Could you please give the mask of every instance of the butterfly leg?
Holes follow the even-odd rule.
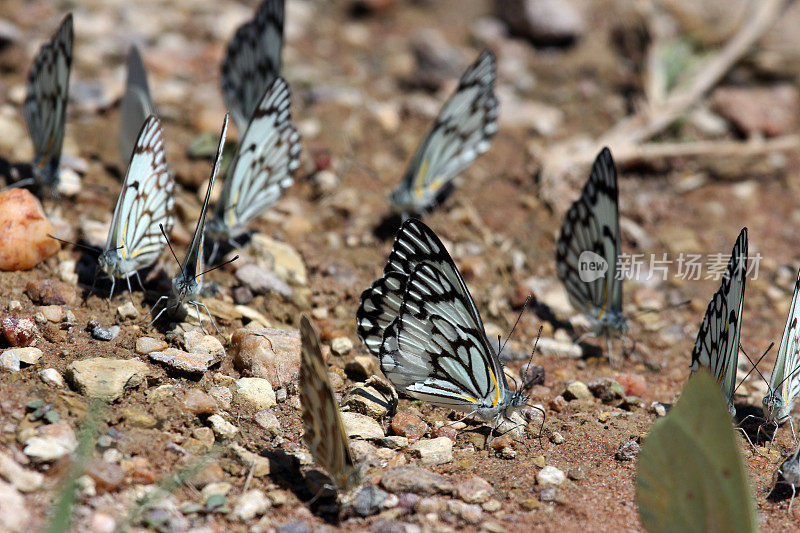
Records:
[[[110,308],[110,303],[113,298],[114,291],[116,280],[116,278],[112,276],[111,280],[112,282],[108,301],[108,305]]]
[[[206,305],[204,303],[195,301],[190,301],[189,303],[195,306],[196,312],[197,310],[198,319],[204,332],[206,332],[202,325],[202,321],[200,319],[200,313],[199,308],[203,307],[207,314],[218,335],[223,336],[218,328],[214,319]]]
[[[743,436],[744,436],[755,453],[765,458],[769,458],[768,457],[759,451],[756,446],[755,446],[746,432],[743,428],[737,426],[735,429],[741,432]]]
[[[153,312],[164,299],[168,299],[168,296],[161,295],[157,300],[143,320],[152,315]],[[150,322],[149,326],[152,327],[153,325],[164,312],[169,308],[168,304],[165,304],[163,309],[157,313],[151,322]]]
[[[791,483],[789,484],[792,490],[792,497],[791,495],[790,503],[788,509],[788,513],[791,514],[791,508],[795,497],[796,491],[794,484]]]
[[[134,273],[136,277],[138,283],[143,293],[145,292],[145,287],[144,289],[143,283],[140,276],[138,271],[135,271]]]
[[[131,276],[125,277],[127,285],[129,293],[129,299],[133,306],[136,307],[136,305],[132,297],[132,289],[131,282],[130,280]]]
[[[613,350],[613,346],[612,341],[610,336],[606,336],[608,353],[609,363],[612,368],[619,368],[619,362],[614,355]]]
[[[789,421],[791,432],[792,432],[793,444],[794,445],[796,444],[797,440],[796,434],[793,425],[793,419],[791,418],[790,417]],[[776,430],[777,432],[777,427]]]

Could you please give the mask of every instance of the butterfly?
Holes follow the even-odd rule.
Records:
[[[114,211],[107,241],[103,252],[98,259],[99,267],[112,279],[111,296],[117,278],[126,279],[130,292],[130,278],[139,270],[152,265],[163,251],[164,245],[160,232],[160,226],[170,231],[173,225],[174,183],[166,162],[160,120],[151,114],[143,124],[137,139]]]
[[[203,246],[206,216],[208,206],[211,194],[220,165],[227,131],[229,115],[226,113],[210,178],[202,208],[191,242],[183,263],[178,262],[180,267],[172,282],[171,292],[169,296],[160,296],[153,308],[166,298],[168,300],[166,305],[154,318],[153,323],[167,310],[174,310],[182,306],[184,302],[194,306],[202,329],[205,332],[200,315],[199,307],[204,307],[216,329],[214,320],[205,304],[195,299],[199,294],[202,287],[203,267]],[[162,229],[162,233],[167,242],[166,231]],[[238,256],[231,260],[235,260]]]
[[[497,131],[498,103],[494,90],[496,75],[496,56],[485,50],[463,75],[456,91],[444,105],[432,128],[415,153],[400,184],[389,196],[390,200],[396,211],[405,214],[423,214],[442,202],[452,190],[452,180],[472,163],[474,159],[489,149],[491,139]]]
[[[767,421],[777,426],[787,421],[792,425],[791,414],[792,407],[800,389],[800,326],[798,322],[800,318],[800,305],[798,305],[798,292],[800,288],[800,273],[799,271],[789,313],[774,368],[771,375],[768,393],[764,397],[762,403],[763,414]]]
[[[591,336],[605,335],[607,339],[609,354],[611,360],[611,337],[623,335],[627,330],[628,324],[622,312],[622,278],[616,274],[620,253],[620,238],[618,200],[617,171],[609,149],[604,147],[594,161],[589,177],[580,196],[567,211],[556,246],[556,268],[558,276],[564,285],[569,299],[574,308],[588,318]]]
[[[796,494],[797,487],[800,487],[800,446],[798,449],[782,463],[776,473],[775,482],[773,486],[772,493],[776,490],[778,485],[784,485],[790,487],[792,494],[788,508],[788,512],[791,516],[791,507]]]
[[[302,418],[305,432],[304,439],[315,461],[326,469],[337,488],[345,490],[359,484],[360,474],[353,459],[348,439],[320,347],[317,335],[307,316],[303,315],[300,322],[301,342],[301,364],[299,376],[300,399],[302,410]]]
[[[266,88],[280,74],[284,24],[284,0],[264,0],[259,7],[253,19],[245,23],[238,28],[229,44],[221,69],[222,90],[225,101],[239,132],[245,131],[253,113]]]
[[[233,160],[228,169],[221,196],[215,207],[213,215],[208,224],[208,236],[216,242],[228,241],[245,232],[247,223],[278,201],[283,190],[292,185],[292,175],[299,165],[300,137],[292,123],[290,109],[291,99],[288,84],[279,76],[269,86],[264,93],[243,136]]]
[[[53,191],[59,183],[59,167],[64,135],[74,35],[72,13],[66,15],[50,41],[42,45],[29,71],[23,111],[28,130],[34,146],[33,179],[38,186],[48,191]]]
[[[494,420],[496,425],[504,415],[508,417],[527,403],[528,397],[520,391],[512,392],[509,388],[498,356],[488,340],[477,308],[456,266],[442,243],[432,230],[418,220],[412,218],[405,221],[398,232],[383,275],[362,293],[357,315],[357,332],[368,350],[380,359],[381,369],[393,385],[410,396],[440,406],[478,415],[485,420]]]
[[[708,306],[697,336],[692,353],[691,371],[695,372],[701,367],[708,368],[721,388],[732,417],[736,414],[733,402],[739,346],[740,331],[747,265],[748,242],[747,237],[747,228],[743,228],[735,243],[720,287],[713,296]]]
[[[118,138],[120,157],[122,161],[127,161],[135,145],[138,133],[142,125],[148,116],[157,114],[148,86],[147,76],[140,53],[136,46],[132,46],[129,51],[127,61],[127,79],[125,91],[120,103],[120,126]]]

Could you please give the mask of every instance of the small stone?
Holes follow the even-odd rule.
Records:
[[[254,421],[271,436],[275,436],[279,434],[281,429],[280,421],[272,410],[268,409],[261,409],[254,416]]]
[[[232,438],[240,430],[235,426],[227,421],[219,414],[209,416],[208,421],[211,425],[211,427],[217,437],[222,438]]]
[[[30,513],[26,505],[24,497],[10,484],[0,481],[0,530],[12,533],[22,533],[30,530],[31,518]]]
[[[16,489],[22,492],[33,492],[39,489],[43,485],[44,478],[43,474],[32,470],[25,469],[20,465],[9,455],[0,451],[0,477],[13,484]]]
[[[545,356],[552,356],[563,357],[573,359],[579,359],[583,357],[583,350],[581,346],[570,341],[562,341],[551,338],[543,337],[539,339],[537,346],[537,351]]]
[[[77,294],[74,288],[70,285],[59,280],[49,279],[47,280],[30,281],[26,284],[25,293],[31,300],[34,303],[38,305],[72,305],[77,298]]]
[[[711,98],[711,104],[714,110],[732,123],[747,136],[755,134],[761,134],[769,137],[782,135],[795,131],[798,126],[798,115],[800,115],[800,96],[796,88],[792,84],[783,83],[765,87],[720,87],[713,91]]]
[[[586,30],[586,25],[583,15],[571,1],[563,0],[495,0],[495,9],[499,18],[508,24],[510,32],[529,38],[533,43],[543,45],[562,45],[569,44],[584,34]]]
[[[239,305],[248,305],[253,301],[254,297],[253,293],[248,286],[240,286],[233,289],[233,298],[235,303]]]
[[[573,467],[568,470],[567,475],[571,480],[576,481],[582,480],[586,477],[586,473],[584,469],[581,465]]]
[[[232,354],[234,367],[245,375],[267,379],[274,389],[282,388],[292,382],[300,367],[300,340],[299,329],[286,330],[271,328],[242,328],[235,331],[232,336],[231,343]]]
[[[67,421],[61,421],[54,424],[43,425],[36,428],[34,435],[28,438],[24,441],[25,447],[23,452],[35,462],[41,463],[54,461],[74,451],[77,447],[77,440],[74,432]]]
[[[308,282],[307,271],[303,260],[299,253],[290,245],[278,241],[260,233],[255,233],[245,250],[254,256],[279,277],[290,284],[298,286],[306,286]]]
[[[32,193],[25,189],[19,188],[14,188],[0,193],[0,270],[8,271],[29,270],[58,252],[60,248],[59,242],[47,235],[53,233],[53,227],[47,219],[40,202]]]
[[[183,403],[186,409],[196,415],[207,415],[216,413],[218,409],[217,403],[212,396],[196,388],[191,388],[185,392]]]
[[[560,485],[565,481],[566,477],[563,471],[553,466],[548,465],[538,472],[536,476],[537,482],[540,485]]]
[[[622,443],[615,454],[615,458],[620,461],[631,461],[635,459],[638,455],[641,449],[639,443],[634,440],[629,440]]]
[[[249,408],[254,409],[268,409],[276,405],[276,396],[268,380],[261,378],[241,378],[235,382],[233,393],[233,401]]]
[[[612,403],[621,400],[625,395],[625,390],[620,383],[609,378],[600,378],[591,381],[588,386],[594,396],[598,398],[605,403]]]
[[[554,432],[550,437],[550,441],[555,444],[561,444],[565,442],[565,438],[558,432]]]
[[[458,432],[456,428],[451,425],[443,425],[435,429],[434,434],[437,437],[446,437],[455,442],[457,438]]]
[[[378,365],[377,360],[374,356],[357,355],[345,364],[345,372],[349,378],[355,381],[364,381],[373,376],[378,375]]]
[[[469,524],[476,524],[481,521],[483,511],[479,505],[468,504],[457,500],[452,500],[447,502],[448,510]]]
[[[374,375],[362,385],[355,387],[349,391],[344,401],[344,405],[347,405],[351,411],[358,412],[379,420],[396,410],[398,399],[396,391],[387,381]]]
[[[411,440],[417,440],[426,434],[429,428],[425,422],[418,416],[412,413],[403,411],[398,413],[393,417],[391,425],[392,430],[396,435],[403,436]]]
[[[381,486],[389,492],[397,493],[408,492],[419,494],[449,494],[453,489],[453,484],[448,478],[425,469],[413,466],[400,466],[391,469],[384,473],[381,479]]]
[[[548,404],[551,409],[556,412],[560,413],[564,411],[568,405],[567,401],[566,401],[562,395],[558,395],[550,400]]]
[[[23,347],[30,346],[35,341],[37,329],[36,323],[30,318],[25,317],[17,318],[8,317],[2,319],[1,323],[4,336],[10,345],[14,347]]]
[[[213,387],[209,389],[209,393],[216,401],[220,408],[226,410],[230,409],[232,402],[233,395],[231,390],[227,387]]]
[[[11,373],[18,372],[20,369],[20,360],[19,355],[15,349],[4,350],[0,356],[0,370]]]
[[[489,482],[482,478],[477,476],[472,476],[456,484],[454,494],[460,499],[468,503],[482,503],[488,501],[493,493],[493,488]]]
[[[144,383],[148,370],[147,364],[133,359],[90,358],[73,362],[67,369],[66,377],[76,390],[85,396],[94,397],[108,401],[113,401],[121,397],[125,389],[135,388]]]
[[[364,517],[370,516],[376,514],[381,511],[384,504],[389,496],[388,493],[374,485],[366,485],[356,493],[351,505],[353,509],[359,516]]]
[[[311,183],[314,190],[314,193],[317,197],[332,194],[338,189],[340,181],[337,175],[330,170],[326,169],[325,170],[321,170],[315,173],[311,177]]]
[[[293,295],[293,289],[283,279],[273,272],[266,270],[253,263],[240,266],[236,271],[236,278],[242,283],[256,294],[267,294],[273,292],[288,298]]]
[[[238,445],[234,445],[230,447],[239,462],[248,472],[252,470],[254,477],[262,477],[270,475],[272,472],[271,460],[266,457],[253,453]]]
[[[42,381],[48,385],[53,387],[60,388],[65,388],[66,384],[61,374],[57,369],[53,368],[47,368],[39,372],[39,376]]]
[[[192,436],[204,445],[207,450],[210,450],[213,446],[215,441],[215,437],[212,429],[207,427],[200,427],[192,429]]]
[[[121,329],[117,326],[112,326],[107,329],[99,325],[97,325],[92,328],[91,333],[92,337],[98,340],[105,341],[110,341],[114,339],[118,334]]]
[[[647,382],[644,376],[637,374],[620,374],[616,376],[616,381],[624,388],[626,396],[636,396],[641,397],[647,392]]]
[[[122,305],[117,308],[117,313],[121,318],[126,319],[133,319],[138,317],[139,313],[133,303],[128,301]]]
[[[410,452],[420,458],[420,462],[425,465],[433,466],[450,462],[453,460],[453,441],[446,437],[439,437],[432,439],[422,439],[410,446]]]
[[[150,360],[161,363],[170,368],[176,371],[192,374],[201,374],[207,371],[210,366],[219,362],[219,358],[213,355],[206,354],[190,353],[174,348],[168,348],[162,351],[150,352],[148,356]]]
[[[380,424],[373,419],[365,415],[359,413],[347,412],[342,413],[342,420],[348,437],[353,438],[361,438],[367,440],[384,438],[384,431]]]
[[[232,517],[241,521],[245,521],[250,520],[265,513],[271,507],[271,502],[261,490],[257,489],[252,489],[240,496],[232,513]]]
[[[563,395],[566,400],[588,400],[593,398],[593,395],[586,384],[580,381],[574,381],[568,384]]]
[[[347,355],[353,348],[353,342],[347,337],[336,337],[331,343],[331,350],[334,355],[341,356]]]
[[[141,355],[146,355],[152,352],[158,351],[162,351],[168,347],[168,344],[162,340],[149,337],[141,337],[136,340],[135,352]]]
[[[550,502],[555,502],[558,496],[558,492],[555,486],[547,486],[542,489],[539,495],[540,501],[549,503]]]
[[[64,311],[62,307],[58,305],[49,305],[45,306],[40,306],[39,311],[43,314],[47,321],[54,323],[60,323],[64,316]]]
[[[651,404],[650,409],[656,416],[661,417],[666,416],[667,412],[667,407],[663,403],[655,401]]]
[[[28,365],[32,365],[36,364],[43,355],[43,351],[38,348],[32,347],[26,347],[22,348],[14,348],[14,351],[18,354],[20,362]]]
[[[111,492],[118,488],[123,482],[125,478],[125,473],[119,465],[99,460],[91,460],[87,466],[85,474],[92,478],[95,484],[95,490],[100,494]]]
[[[405,437],[392,435],[390,436],[386,436],[381,439],[378,439],[377,442],[382,446],[393,450],[397,450],[406,448],[409,444],[409,440]]]
[[[212,335],[203,334],[197,331],[187,331],[182,338],[182,345],[186,352],[198,354],[205,354],[214,356],[215,360],[222,360],[225,356],[225,350],[219,339]]]
[[[209,499],[215,496],[227,496],[233,487],[231,483],[227,482],[212,482],[205,485],[200,492],[203,501],[208,502]]]

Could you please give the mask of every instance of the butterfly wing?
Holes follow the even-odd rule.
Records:
[[[68,13],[62,21],[60,26],[51,39],[41,47],[29,71],[23,113],[34,147],[34,174],[38,182],[48,187],[55,187],[58,182],[58,171],[63,143],[74,35],[72,15]]]
[[[235,157],[229,168],[220,199],[215,208],[212,229],[214,239],[221,239],[233,236],[251,220],[278,201],[283,191],[293,183],[292,175],[299,165],[300,137],[291,122],[291,98],[288,84],[280,76],[272,82],[265,92],[240,143]]]
[[[748,248],[747,229],[743,227],[736,241],[721,285],[709,304],[698,334],[692,354],[691,370],[695,371],[701,366],[709,369],[721,388],[731,410],[733,409],[733,396],[735,385],[738,356],[741,320],[747,265],[747,254]]]
[[[609,148],[603,148],[593,164],[589,178],[580,196],[567,211],[556,246],[556,266],[558,276],[566,288],[569,299],[575,309],[591,317],[601,318],[610,310],[621,316],[622,310],[622,279],[616,274],[620,251],[617,173]],[[598,256],[608,264],[605,274],[589,281],[581,280],[580,261],[593,258],[589,252]]]
[[[135,145],[140,128],[149,115],[156,114],[155,106],[149,90],[146,73],[142,59],[137,46],[132,46],[129,51],[127,62],[127,78],[125,92],[120,103],[120,127],[118,140],[120,157],[123,162],[128,161]]]
[[[798,292],[800,288],[800,273],[799,271],[794,291],[789,313],[773,371],[770,380],[769,394],[777,394],[781,401],[781,410],[773,415],[780,419],[789,415],[794,401],[800,391],[800,323],[800,302],[798,302]],[[771,420],[776,423],[781,420]]]
[[[134,148],[119,198],[116,205],[106,246],[106,252],[118,249],[123,265],[122,270],[125,277],[137,270],[152,265],[164,249],[164,243],[159,226],[160,224],[167,233],[172,229],[174,200],[173,195],[174,183],[166,163],[161,126],[157,117],[150,115],[143,125]]]
[[[303,314],[300,324],[302,347],[301,351],[302,357],[299,378],[300,397],[305,434],[304,438],[316,462],[325,468],[339,489],[345,489],[358,484],[360,475],[351,454],[347,436],[319,344],[317,335],[308,318]]]
[[[390,199],[397,210],[406,213],[422,213],[433,207],[440,198],[440,194],[453,178],[468,167],[476,157],[488,150],[491,138],[497,131],[498,101],[494,94],[494,86],[496,78],[496,59],[490,51],[484,51],[462,77],[456,91],[444,105],[433,127],[416,152],[399,187],[391,194]]]
[[[265,89],[280,74],[284,24],[284,0],[263,0],[253,19],[240,26],[235,33],[229,45],[222,66],[221,75],[223,96],[239,132],[245,131],[255,108]]]

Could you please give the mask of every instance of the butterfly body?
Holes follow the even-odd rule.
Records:
[[[434,125],[415,153],[400,184],[389,196],[390,202],[397,212],[405,214],[423,214],[442,202],[453,189],[452,180],[463,171],[481,154],[489,149],[491,139],[497,131],[498,101],[494,94],[494,87],[496,76],[496,59],[490,51],[484,51],[462,77],[458,88],[444,105]]]

